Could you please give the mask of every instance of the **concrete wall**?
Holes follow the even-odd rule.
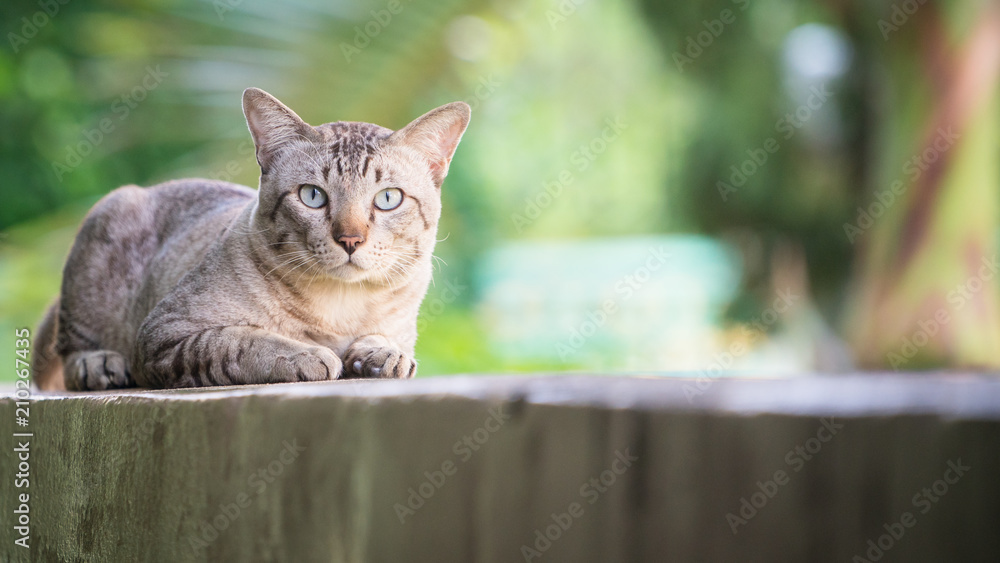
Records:
[[[2,436],[0,561],[28,561],[30,551],[15,545],[18,494],[29,492],[31,561],[237,561],[504,562],[529,561],[997,561],[1000,555],[1000,379],[883,376],[757,381],[691,381],[655,378],[481,377],[369,382],[334,382],[183,391],[33,395],[27,427],[17,427],[13,393],[0,400],[0,419],[11,430]],[[17,452],[27,439],[30,488],[16,488]]]

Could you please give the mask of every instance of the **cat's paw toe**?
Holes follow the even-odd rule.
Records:
[[[75,390],[101,390],[134,387],[135,383],[128,370],[125,358],[119,353],[112,351],[90,351],[76,354],[67,364],[66,380],[68,388]]]
[[[345,371],[345,377],[356,378],[387,378],[404,379],[411,378],[415,375],[417,364],[413,358],[394,348],[388,347],[353,349],[348,352],[347,364],[350,369]]]
[[[279,371],[287,372],[290,377],[284,378],[289,381],[317,381],[337,379],[341,377],[343,369],[342,361],[334,352],[327,348],[319,347],[313,347],[286,358],[283,356]]]

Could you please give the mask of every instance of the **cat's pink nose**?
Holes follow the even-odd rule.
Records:
[[[364,242],[364,238],[359,235],[342,235],[337,237],[337,242],[344,248],[348,255],[352,255],[356,248]]]

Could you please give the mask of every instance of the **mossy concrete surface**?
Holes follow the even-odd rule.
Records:
[[[9,430],[2,437],[0,561],[72,561],[507,562],[820,561],[996,561],[1000,543],[1000,379],[976,376],[862,376],[759,380],[691,380],[655,377],[459,377],[407,381],[335,382],[171,391],[32,394],[26,426],[19,426],[13,389],[0,400],[0,418]],[[15,545],[24,530],[14,528],[25,511],[27,503],[29,549]],[[27,487],[18,479],[20,450],[29,449]]]

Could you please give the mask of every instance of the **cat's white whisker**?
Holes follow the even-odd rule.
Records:
[[[290,264],[306,257],[305,255],[298,255],[286,259],[273,267],[273,268],[264,274],[264,278],[268,276],[276,270],[286,265]]]
[[[259,230],[243,230],[237,229],[235,226],[231,227],[231,232],[242,235],[249,235],[262,233],[271,230],[273,226],[263,229]]]
[[[286,276],[291,273],[295,271],[305,265],[310,263],[312,256],[307,256],[309,257],[304,257],[301,261],[292,268],[283,274],[279,281],[283,281]]]
[[[291,251],[277,255],[275,258],[282,258],[280,257],[295,255],[305,253],[309,253],[309,251],[305,250],[293,250],[295,251]]]
[[[397,285],[394,281],[392,274],[392,270],[388,268],[382,275],[385,281],[385,285],[391,291],[396,291]]]
[[[403,260],[413,262],[417,262],[417,256],[415,255],[400,254],[396,253],[391,256],[397,260]]]
[[[384,267],[381,267],[378,269],[378,273],[384,281],[386,285],[391,287],[391,281]]]
[[[320,260],[316,260],[304,271],[303,271],[297,279],[295,283],[297,287],[303,276],[308,273],[315,267],[320,264]]]
[[[401,265],[405,268],[410,268],[414,266],[419,264],[419,261],[410,258],[400,257],[395,260],[395,262],[393,263]]]
[[[281,267],[301,259],[306,259],[312,254],[307,251],[297,251],[277,256],[276,259],[280,259],[286,256],[292,256],[274,267],[265,274],[264,277],[268,276],[277,269]]]
[[[310,288],[313,283],[317,277],[324,273],[322,267],[316,271],[311,277],[308,284],[303,292],[304,293],[308,294]],[[319,261],[316,263],[320,263]]]

